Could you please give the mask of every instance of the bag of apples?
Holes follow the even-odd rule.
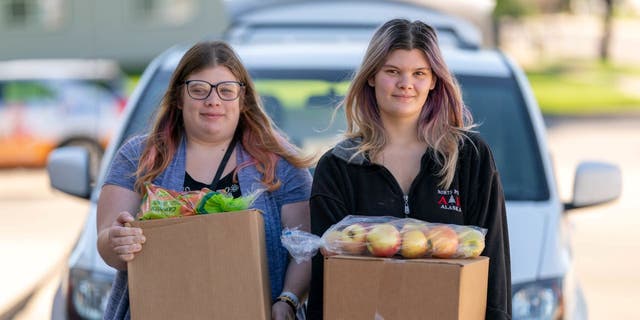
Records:
[[[479,227],[437,223],[431,223],[409,218],[399,218],[387,216],[362,216],[350,215],[328,229],[321,237],[295,229],[284,229],[281,238],[283,245],[297,262],[308,261],[320,250],[324,256],[341,254],[345,255],[385,257],[392,257],[397,256],[408,259],[425,258],[457,258],[464,259],[478,257],[485,247],[485,237],[487,230]]]

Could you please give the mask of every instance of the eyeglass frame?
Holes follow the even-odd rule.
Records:
[[[196,100],[200,100],[200,101],[208,99],[215,88],[216,93],[221,100],[226,101],[234,101],[240,97],[240,91],[235,98],[231,99],[226,99],[222,97],[218,91],[219,85],[229,83],[237,83],[241,89],[247,86],[243,83],[238,81],[223,81],[213,84],[207,81],[203,80],[194,79],[192,80],[186,80],[182,83],[185,85],[187,93],[192,99]],[[206,96],[202,98],[196,98],[192,96],[189,90],[189,82],[200,82],[208,84],[210,86],[210,90]]]

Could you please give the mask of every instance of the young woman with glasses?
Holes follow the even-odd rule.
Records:
[[[439,47],[434,29],[422,22],[394,19],[381,26],[376,32],[370,42],[362,63],[349,87],[344,104],[347,121],[346,139],[324,154],[316,167],[310,202],[312,232],[320,236],[331,226],[349,214],[406,217],[437,223],[475,225],[488,229],[483,255],[490,257],[486,319],[511,319],[511,287],[510,264],[505,202],[500,180],[490,149],[480,136],[474,132],[470,114],[463,102],[460,88],[446,65]],[[314,259],[308,310],[309,319],[322,319],[323,305],[323,258],[317,255]],[[424,292],[424,300],[434,296],[438,292]],[[425,319],[438,317],[425,315]]]
[[[236,197],[253,192],[257,181],[266,191],[255,200],[254,207],[263,212],[272,300],[272,319],[293,319],[302,296],[306,295],[310,278],[310,263],[298,264],[289,260],[288,252],[280,245],[280,234],[283,227],[298,227],[309,230],[309,214],[308,199],[310,194],[311,178],[308,168],[312,161],[300,156],[296,148],[277,131],[263,109],[251,78],[232,48],[222,42],[203,42],[195,45],[186,52],[173,74],[168,88],[160,104],[153,128],[148,134],[132,138],[122,146],[110,168],[98,202],[98,249],[105,262],[118,270],[104,319],[126,319],[130,318],[127,284],[127,265],[144,247],[145,239],[140,228],[125,227],[126,223],[133,220],[141,201],[143,186],[147,181],[171,190],[199,190],[205,186],[213,190],[224,190]]]

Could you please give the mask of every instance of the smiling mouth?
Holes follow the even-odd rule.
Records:
[[[414,98],[414,96],[410,96],[398,95],[392,95],[394,98],[399,99],[406,100]]]
[[[200,114],[203,116],[209,118],[215,118],[225,116],[222,114],[215,114],[203,113],[205,114]]]

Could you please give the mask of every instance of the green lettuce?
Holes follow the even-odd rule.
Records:
[[[196,214],[206,214],[226,212],[247,210],[252,203],[255,196],[252,195],[248,196],[244,196],[237,198],[233,198],[233,196],[226,194],[212,191],[208,193],[201,199],[196,208]]]

